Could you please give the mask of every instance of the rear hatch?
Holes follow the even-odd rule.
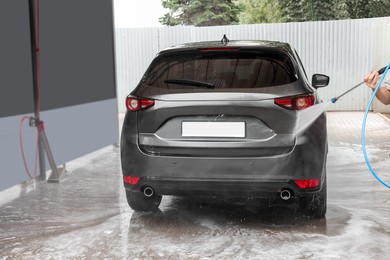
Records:
[[[274,103],[277,98],[294,97],[306,94],[307,90],[300,80],[293,61],[286,53],[274,51],[244,50],[239,49],[219,50],[214,49],[209,51],[198,50],[159,56],[151,65],[140,84],[132,94],[133,98],[149,104],[137,112],[137,122],[139,147],[143,152],[155,156],[216,157],[248,157],[281,156],[288,154],[293,150],[295,143],[294,131],[296,119],[296,110],[286,109]]]

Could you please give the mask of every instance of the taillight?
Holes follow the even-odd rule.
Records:
[[[125,183],[128,184],[132,185],[136,185],[140,179],[140,177],[132,176],[124,176],[123,178]]]
[[[320,184],[320,180],[316,179],[311,179],[313,180],[294,180],[294,181],[298,186],[299,188],[304,189],[311,188],[315,188],[319,186]]]
[[[129,97],[126,97],[126,106],[129,111],[138,111],[147,109],[153,106],[155,102],[154,100],[148,99],[144,99],[131,96],[127,96]]]
[[[300,96],[290,97],[275,99],[274,103],[284,108],[294,110],[301,110],[309,107],[314,105],[315,103],[315,99],[314,95],[306,95],[304,96]]]

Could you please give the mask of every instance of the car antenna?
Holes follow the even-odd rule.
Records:
[[[221,42],[222,44],[226,46],[229,41],[229,40],[226,36],[226,34],[224,34],[222,39]]]

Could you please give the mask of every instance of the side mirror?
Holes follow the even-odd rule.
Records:
[[[328,85],[330,80],[331,79],[327,76],[322,74],[314,74],[312,77],[312,86],[317,89],[318,88],[324,87]]]

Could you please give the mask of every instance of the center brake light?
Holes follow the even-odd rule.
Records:
[[[305,95],[301,96],[297,96],[291,97],[279,98],[274,100],[274,103],[284,108],[292,110],[301,110],[309,107],[314,105],[315,103],[315,99],[314,95]]]
[[[126,99],[126,108],[130,111],[136,111],[145,110],[151,107],[155,104],[155,101],[150,99],[139,98],[132,96],[127,96]]]
[[[197,50],[201,51],[205,51],[203,52],[210,51],[237,51],[241,48],[237,47],[210,47],[206,48],[200,48]]]

